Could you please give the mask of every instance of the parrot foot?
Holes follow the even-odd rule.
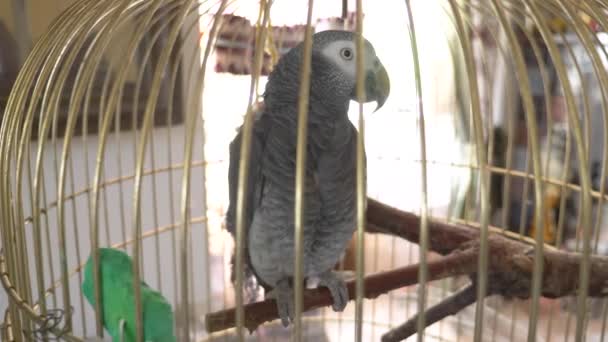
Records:
[[[322,286],[328,288],[330,292],[333,299],[333,303],[332,307],[335,312],[342,312],[346,306],[349,300],[348,290],[345,282],[336,272],[332,271],[328,271],[319,276],[319,280],[318,287]]]
[[[265,294],[265,299],[273,299],[276,301],[278,313],[284,327],[287,327],[293,319],[295,315],[295,310],[294,295],[293,290],[289,283],[289,281],[286,277],[286,279],[280,280],[273,289]]]
[[[274,289],[271,290],[264,293],[264,300],[271,299],[275,299],[276,297],[276,293]]]

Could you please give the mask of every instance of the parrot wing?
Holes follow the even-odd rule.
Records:
[[[246,209],[244,227],[248,228],[251,223],[257,205],[261,198],[264,180],[261,172],[263,156],[267,131],[267,127],[270,123],[262,113],[254,113],[254,118],[252,134],[252,140],[250,146],[250,152],[246,199],[245,204]],[[240,127],[236,136],[230,144],[229,151],[230,156],[229,161],[228,180],[229,186],[229,205],[226,216],[226,222],[227,228],[232,235],[236,236],[237,195],[238,195],[241,149],[243,134],[243,127]]]
[[[245,203],[244,228],[245,241],[248,235],[248,230],[250,226],[257,207],[261,200],[264,188],[265,178],[262,172],[262,163],[265,150],[268,133],[272,124],[271,119],[262,112],[254,112],[252,134],[250,146],[250,155],[247,176],[248,176]],[[229,204],[226,216],[226,228],[236,240],[237,195],[238,195],[241,149],[243,134],[243,127],[240,127],[236,136],[230,144],[229,149],[229,168],[228,172],[229,194]],[[244,247],[245,279],[248,280],[255,274],[250,261],[246,242]],[[234,254],[233,252],[231,279],[234,284],[235,281],[234,262]],[[261,284],[266,289],[270,288],[265,284]],[[261,283],[259,277],[256,276],[257,280]]]

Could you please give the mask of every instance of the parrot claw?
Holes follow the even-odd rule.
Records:
[[[266,292],[264,294],[264,298],[265,300],[270,299],[276,299],[276,291],[273,289]]]
[[[285,279],[278,282],[274,288],[266,294],[265,293],[265,298],[273,298],[276,302],[277,306],[277,310],[283,326],[287,327],[293,319],[295,315],[295,309],[294,296],[293,291],[287,279]]]
[[[330,292],[333,299],[333,303],[332,307],[335,312],[342,312],[345,308],[349,300],[348,290],[345,282],[337,273],[332,271],[328,271],[319,277],[319,282],[318,286],[322,286],[328,288]]]

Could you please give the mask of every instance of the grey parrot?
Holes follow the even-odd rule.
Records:
[[[356,100],[356,32],[330,30],[313,34],[311,69],[311,80],[308,115],[307,154],[304,201],[303,275],[305,279],[318,279],[318,286],[328,287],[332,296],[334,311],[343,311],[348,301],[348,292],[344,281],[333,269],[356,229],[356,155],[357,131],[348,118],[349,101]],[[248,186],[246,190],[244,226],[245,232],[245,280],[255,279],[275,300],[278,312],[284,326],[288,326],[293,317],[294,237],[294,213],[298,102],[303,42],[283,55],[269,76],[263,96],[263,109],[255,113],[248,171]],[[377,101],[377,110],[385,103],[390,91],[390,83],[387,72],[375,53],[373,46],[364,38],[365,102]],[[226,216],[226,228],[236,236],[236,207],[242,130],[242,126],[229,146],[229,205]]]

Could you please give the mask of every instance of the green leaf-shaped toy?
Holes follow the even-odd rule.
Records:
[[[135,300],[133,284],[133,266],[132,259],[122,251],[110,248],[99,248],[99,255],[103,318],[103,323],[114,342],[120,342],[120,321],[125,320],[124,331],[124,342],[134,342],[136,338],[135,307]],[[143,280],[140,284],[143,310],[144,340],[148,342],[175,342],[173,312],[169,303],[160,293],[149,287]],[[84,270],[84,280],[82,286],[83,293],[91,305],[95,308],[95,300],[93,276],[93,259],[92,254],[87,261]]]

